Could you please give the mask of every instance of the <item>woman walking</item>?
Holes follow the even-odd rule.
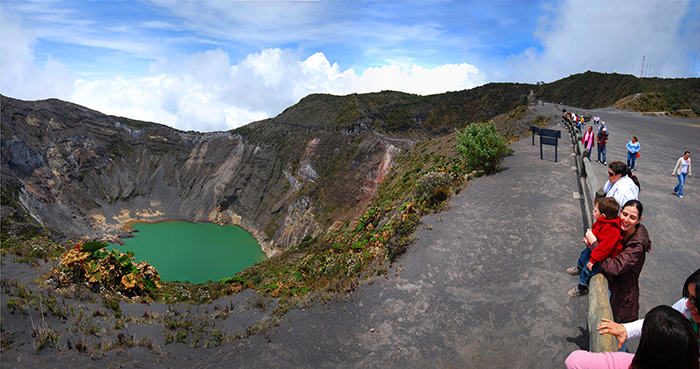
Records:
[[[678,196],[679,198],[683,198],[683,187],[687,177],[691,177],[691,171],[690,152],[686,151],[683,156],[684,157],[679,158],[672,172],[672,176],[677,175],[679,183],[678,185],[674,187],[674,191]]]
[[[593,127],[589,126],[585,133],[584,133],[582,142],[585,149],[588,149],[588,156],[587,156],[590,162],[590,157],[592,149],[595,139],[595,135],[593,131]]]
[[[639,155],[640,145],[636,136],[633,136],[631,141],[627,143],[626,147],[628,151],[627,158],[627,165],[630,170],[635,170],[635,163],[636,159]]]

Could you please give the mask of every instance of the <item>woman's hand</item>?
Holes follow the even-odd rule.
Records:
[[[620,349],[626,340],[627,338],[627,332],[623,325],[604,318],[602,318],[602,323],[598,324],[597,329],[599,332],[599,334],[611,334],[615,336],[619,341],[619,345],[618,349]]]
[[[590,228],[586,231],[585,238],[589,245],[590,245],[597,241],[597,239]]]

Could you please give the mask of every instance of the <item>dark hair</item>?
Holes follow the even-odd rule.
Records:
[[[621,175],[630,177],[635,184],[641,192],[641,186],[638,179],[627,166],[626,164],[620,161],[614,161],[607,165],[616,175],[620,174]]]
[[[654,308],[647,313],[643,325],[639,345],[630,367],[634,369],[664,369],[668,368],[689,369],[700,369],[698,338],[689,320],[679,312],[668,306],[662,305]]]
[[[685,155],[686,154],[691,154],[689,153],[691,152],[687,151],[683,154]]]
[[[613,172],[616,175],[620,174],[623,176],[628,175],[630,171],[628,169],[626,164],[620,161],[614,161],[610,163],[609,162],[608,166]]]
[[[683,288],[683,297],[690,299],[690,295],[689,286],[690,284],[694,284],[695,299],[693,301],[696,306],[700,305],[700,269],[698,269],[686,279]]]
[[[598,207],[599,212],[604,215],[605,215],[606,219],[613,219],[617,217],[620,209],[620,207],[616,200],[612,197],[604,197],[598,199],[595,203]]]
[[[634,141],[639,141],[637,137],[635,136],[632,137]]]
[[[642,218],[643,210],[643,206],[641,202],[637,200],[628,200],[622,207],[623,210],[626,207],[631,206],[635,207],[638,211],[639,215],[639,218]]]

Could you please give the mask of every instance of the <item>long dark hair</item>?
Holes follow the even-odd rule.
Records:
[[[654,308],[647,313],[643,324],[641,337],[637,351],[630,366],[631,369],[665,369],[669,368],[686,369],[700,369],[698,338],[689,320],[679,312],[668,306],[662,305]]]
[[[690,299],[690,292],[689,288],[690,284],[694,285],[695,298],[693,302],[695,306],[700,305],[700,294],[697,292],[700,292],[700,268],[688,277],[684,284],[683,291],[683,297]]]

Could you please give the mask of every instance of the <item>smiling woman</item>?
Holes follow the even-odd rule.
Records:
[[[215,281],[231,276],[249,266],[266,259],[265,255],[256,240],[241,228],[236,226],[221,226],[211,223],[193,223],[178,221],[176,222],[144,223],[135,223],[131,227],[139,231],[134,234],[134,238],[124,239],[124,246],[112,245],[111,249],[119,248],[121,252],[134,251],[137,258],[150,263],[158,270],[163,281],[188,281],[192,283],[201,283],[211,280]]]

